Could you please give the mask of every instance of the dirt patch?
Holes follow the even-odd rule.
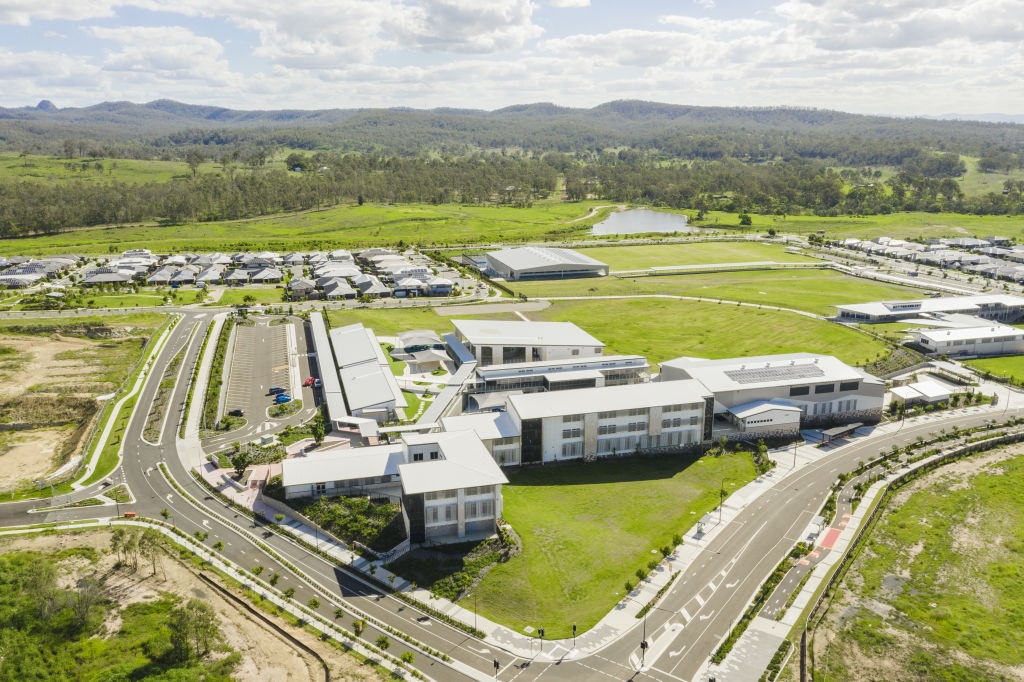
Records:
[[[20,482],[39,479],[52,470],[54,461],[60,448],[69,434],[68,429],[43,429],[32,431],[3,433],[4,438],[0,442],[0,489]]]
[[[32,336],[28,337],[7,335],[0,335],[0,345],[9,347],[26,357],[17,371],[10,373],[4,382],[0,383],[0,400],[17,396],[32,386],[40,383],[61,381],[68,371],[82,366],[79,362],[59,361],[56,356],[67,351],[76,351],[94,346],[97,342],[53,334],[49,336]]]
[[[81,574],[95,572],[105,576],[104,591],[122,607],[138,602],[155,600],[163,593],[177,594],[185,600],[195,597],[211,605],[219,618],[222,635],[227,645],[242,655],[234,674],[234,679],[259,682],[323,680],[323,668],[315,658],[297,648],[268,625],[238,606],[198,577],[194,568],[169,555],[162,556],[155,576],[150,564],[140,561],[138,571],[115,570],[116,557],[108,553],[111,534],[107,531],[87,531],[72,535],[44,535],[0,538],[0,552],[19,550],[53,552],[74,547],[91,547],[102,556],[96,565],[76,556],[61,562],[62,579],[67,585]],[[324,658],[331,668],[333,680],[378,680],[383,679],[356,660],[321,642],[306,632],[271,617],[276,622]],[[121,625],[116,609],[108,616],[105,626],[109,634],[116,633]]]

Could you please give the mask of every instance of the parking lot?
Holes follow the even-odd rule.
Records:
[[[270,325],[264,319],[252,325],[240,325],[236,327],[236,334],[228,379],[224,409],[225,413],[240,409],[251,425],[267,419],[266,409],[273,404],[273,398],[267,394],[271,387],[282,387],[289,393],[291,384],[287,343],[287,325],[280,324]]]

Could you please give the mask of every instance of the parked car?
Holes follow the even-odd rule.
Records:
[[[304,386],[308,387],[309,386],[313,386],[315,381],[315,377],[308,377],[308,378],[304,380],[303,385]]]
[[[320,388],[322,385],[321,379],[317,378],[316,377],[313,384],[314,388]]]
[[[291,401],[293,399],[289,395],[283,393],[276,395],[274,402],[277,404],[281,404],[286,403]]]
[[[241,409],[234,409],[228,412],[229,416],[238,417],[243,417],[245,412]]]
[[[277,395],[285,393],[286,389],[282,387],[271,387],[268,392],[271,395]]]

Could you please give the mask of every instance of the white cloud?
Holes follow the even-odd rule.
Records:
[[[0,51],[0,97],[11,104],[46,97],[64,104],[88,104],[102,98],[142,101],[163,97],[240,107],[417,106],[495,107],[541,100],[588,106],[620,96],[698,104],[787,104],[906,113],[950,109],[949,101],[971,102],[980,110],[1024,111],[1024,0],[773,0],[772,12],[749,12],[728,20],[686,14],[715,6],[711,0],[676,3],[677,13],[659,17],[636,13],[636,21],[622,20],[617,30],[545,38],[535,13],[539,3],[549,7],[588,7],[589,0],[301,0],[252,2],[248,0],[0,0],[0,23],[27,26],[49,20],[114,16],[125,5],[194,19],[189,27],[116,26],[116,20],[86,29],[99,49],[71,58],[57,53]],[[221,42],[200,34],[209,19],[219,24],[206,33],[232,41],[231,60],[249,48],[246,63],[231,64]],[[224,22],[238,28],[225,36]],[[656,29],[638,28],[655,19]]]
[[[53,31],[47,31],[42,35],[46,38],[51,39],[66,39],[69,37],[65,34],[60,33]]]
[[[10,24],[28,26],[34,21],[58,20],[77,21],[93,18],[114,16],[114,7],[123,4],[118,0],[3,0],[0,4],[0,24]]]
[[[403,3],[395,6],[393,13],[385,23],[385,28],[395,35],[402,47],[424,50],[459,53],[490,53],[517,49],[543,32],[542,28],[532,22],[533,3],[529,0],[490,0],[483,2],[476,0],[421,0],[417,3]]]

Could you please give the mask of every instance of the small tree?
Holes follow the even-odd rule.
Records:
[[[278,513],[274,515],[274,519],[278,524],[282,523],[285,517],[283,513]]]
[[[382,650],[387,650],[390,645],[390,641],[388,637],[382,634],[374,641],[377,647]]]
[[[311,597],[307,603],[307,605],[310,609],[315,610],[317,609],[322,605],[319,599],[315,597]]]
[[[335,609],[334,613],[334,617],[336,620],[342,618],[345,614],[344,610],[339,607]]]
[[[253,574],[257,576],[261,575],[264,571],[264,567],[258,565],[253,568]]]
[[[237,451],[232,455],[230,460],[237,478],[241,478],[251,462],[251,457],[247,451]]]
[[[286,599],[292,599],[295,593],[295,589],[290,587],[285,590],[284,590],[283,594]]]
[[[271,577],[269,581],[270,585],[275,586],[277,585],[280,579],[280,575],[276,573],[274,573]]]
[[[410,665],[414,662],[415,657],[413,652],[407,651],[401,654],[399,658],[403,662]]]

